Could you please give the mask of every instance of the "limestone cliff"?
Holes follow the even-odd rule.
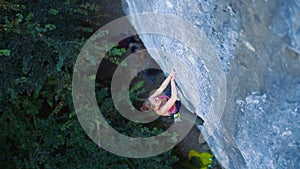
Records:
[[[205,121],[203,133],[216,157],[225,168],[300,168],[300,135],[300,53],[300,32],[300,1],[286,1],[282,0],[262,1],[214,0],[210,1],[202,0],[158,0],[154,1],[140,0],[123,0],[123,7],[126,15],[148,12],[170,14],[180,17],[194,25],[202,33],[193,35],[189,29],[181,30],[177,33],[188,35],[193,42],[199,44],[199,53],[193,53],[185,43],[172,38],[153,34],[140,36],[146,47],[160,49],[170,54],[167,56],[149,52],[165,72],[169,71],[174,65],[178,73],[178,84],[183,104],[191,111],[195,112]],[[164,21],[158,21],[145,23],[138,20],[131,20],[132,25],[140,32],[149,25],[156,25],[167,32],[172,30]],[[214,103],[218,103],[219,95],[225,95],[223,102],[224,108],[218,109],[210,108]],[[205,58],[214,57],[218,58],[219,63],[209,62]],[[173,29],[180,29],[180,23],[175,23]],[[213,86],[217,86],[217,92],[213,94]],[[221,75],[216,68],[219,64],[221,68]],[[226,79],[222,79],[223,72]],[[219,120],[218,115],[222,115]],[[217,129],[212,131],[208,129]]]

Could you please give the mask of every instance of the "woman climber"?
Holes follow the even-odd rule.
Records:
[[[178,93],[176,88],[175,81],[176,73],[174,69],[173,68],[171,72],[169,75],[164,81],[158,89],[148,98],[145,101],[140,109],[145,112],[151,111],[155,111],[158,115],[165,116],[174,116],[175,121],[180,121],[180,111],[181,103],[178,97]],[[162,95],[163,92],[170,82],[171,84],[171,92],[168,92],[164,95]]]

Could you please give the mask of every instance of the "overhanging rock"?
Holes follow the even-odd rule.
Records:
[[[149,12],[168,14],[180,17],[194,25],[199,30],[200,34],[190,35],[191,29],[181,29],[180,23],[172,23],[179,26],[173,28],[179,33],[188,35],[191,40],[201,46],[198,54],[190,50],[191,45],[173,38],[159,35],[139,35],[146,47],[160,50],[168,54],[149,53],[166,73],[173,67],[177,68],[178,76],[177,80],[184,105],[204,119],[204,134],[210,147],[221,164],[226,168],[300,168],[300,135],[300,105],[300,64],[299,23],[300,6],[299,2],[277,1],[242,2],[235,0],[230,1],[220,0],[207,1],[201,0],[159,0],[155,1],[139,0],[123,0],[123,7],[126,14],[135,14]],[[157,21],[145,23],[138,20],[131,20],[132,24],[139,33],[148,26],[153,24],[161,28],[167,28],[164,33],[171,32],[169,22]],[[214,103],[226,103],[223,112],[211,111],[211,107]],[[220,67],[226,78],[226,86],[222,86],[224,81],[220,72],[215,71],[214,66]],[[204,59],[214,57],[218,59],[218,63],[210,62]],[[225,95],[223,102],[217,99],[221,95]]]

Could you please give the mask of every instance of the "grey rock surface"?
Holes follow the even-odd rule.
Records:
[[[171,38],[157,35],[139,35],[147,48],[156,48],[165,51],[171,55],[166,56],[155,53],[150,53],[163,70],[167,73],[174,65],[178,72],[177,83],[180,90],[180,96],[185,106],[191,111],[196,113],[205,121],[203,133],[210,147],[221,164],[226,168],[300,168],[300,51],[300,1],[286,0],[244,1],[233,0],[229,1],[221,0],[191,0],[187,1],[179,0],[158,0],[154,1],[140,0],[123,0],[123,9],[127,15],[148,12],[171,14],[186,19],[204,34],[216,53],[223,71],[226,76],[226,90],[219,92],[226,95],[225,110],[221,112],[222,116],[218,124],[212,124],[216,120],[213,113],[217,114],[221,113],[210,111],[210,105],[215,101],[211,89],[215,82],[211,80],[210,73],[214,73],[198,55],[208,55],[204,53],[192,53],[184,43]],[[147,27],[146,23],[141,26],[139,20],[132,20],[131,22],[138,32],[142,32],[143,27]],[[201,47],[210,49],[205,40],[200,37],[190,37],[196,38]],[[165,23],[157,21],[148,24],[155,24],[159,27],[169,27]],[[208,130],[213,126],[217,128],[211,134]],[[179,30],[188,34],[190,30]]]

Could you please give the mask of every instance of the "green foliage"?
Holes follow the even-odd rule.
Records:
[[[0,56],[10,56],[11,51],[7,49],[4,49],[0,50]]]
[[[125,51],[126,53],[126,49],[122,48],[121,49],[117,48],[118,44],[116,42],[114,45],[113,43],[110,51],[109,49],[109,53],[108,51],[106,59],[115,64],[122,66],[127,66],[126,62],[122,62],[122,58],[119,57],[122,55]]]
[[[144,99],[139,98],[139,95],[144,94],[146,91],[147,90],[143,88],[144,84],[144,81],[140,81],[138,82],[132,87],[131,87],[129,92],[130,94],[130,99],[134,101],[144,101]]]
[[[26,78],[26,84],[23,83],[16,85],[13,80],[9,81],[1,81],[0,84],[5,90],[1,93],[20,94],[30,94],[37,88],[50,76],[61,76],[62,72],[57,71],[53,68],[62,69],[66,70],[71,68],[74,63],[78,53],[91,31],[86,32],[84,28],[92,29],[98,25],[97,21],[82,16],[82,13],[93,15],[97,13],[96,7],[85,7],[88,5],[83,5],[78,1],[59,1],[54,1],[24,1],[5,1],[0,4],[1,17],[0,22],[1,32],[1,37],[0,46],[9,50],[11,58],[1,58],[1,63],[6,63],[5,68],[1,66],[1,78],[6,79],[18,79],[22,77]],[[0,53],[9,54],[5,51]],[[8,89],[13,89],[13,92]]]
[[[50,8],[48,12],[52,15],[57,15],[58,14],[58,10],[51,8],[51,10]]]
[[[102,149],[90,140],[82,129],[78,121],[72,104],[71,85],[73,66],[81,48],[91,34],[100,26],[99,19],[99,5],[80,0],[54,0],[50,1],[42,0],[25,1],[21,0],[5,0],[0,2],[0,79],[0,132],[0,149],[1,153],[0,160],[0,168],[10,169],[15,168],[26,169],[51,168],[85,168],[89,169],[96,168],[169,168],[177,159],[170,151],[156,157],[141,159],[132,159],[116,156]],[[132,133],[137,136],[149,133],[155,133],[159,130],[151,130],[145,127],[139,128],[139,124],[130,124],[136,130]],[[124,50],[115,48],[110,51],[108,59],[114,57],[118,58]],[[107,100],[108,90],[103,88],[98,94],[98,99]],[[102,108],[112,112],[113,102],[102,103]],[[91,76],[90,80],[95,80],[95,76]],[[114,120],[111,115],[109,119]],[[98,36],[105,36],[105,33]]]
[[[156,127],[150,129],[147,125],[130,121],[122,117],[115,108],[111,106],[113,103],[111,96],[110,98],[110,93],[108,88],[101,88],[101,90],[96,91],[96,95],[99,106],[101,112],[104,116],[109,124],[114,127],[114,129],[121,133],[130,137],[142,137],[144,138],[153,136],[163,133],[162,129],[154,128]],[[154,157],[139,159],[125,159],[128,161],[130,168],[144,168],[146,169],[151,168],[155,169],[156,168],[164,168],[166,169],[171,168],[171,165],[178,161],[178,157],[172,154],[172,150],[164,153],[160,155]],[[135,90],[142,87],[143,82],[139,82],[134,85],[129,92],[133,99],[137,99],[132,94]],[[147,151],[146,147],[144,151]],[[167,136],[170,137],[172,136]]]

